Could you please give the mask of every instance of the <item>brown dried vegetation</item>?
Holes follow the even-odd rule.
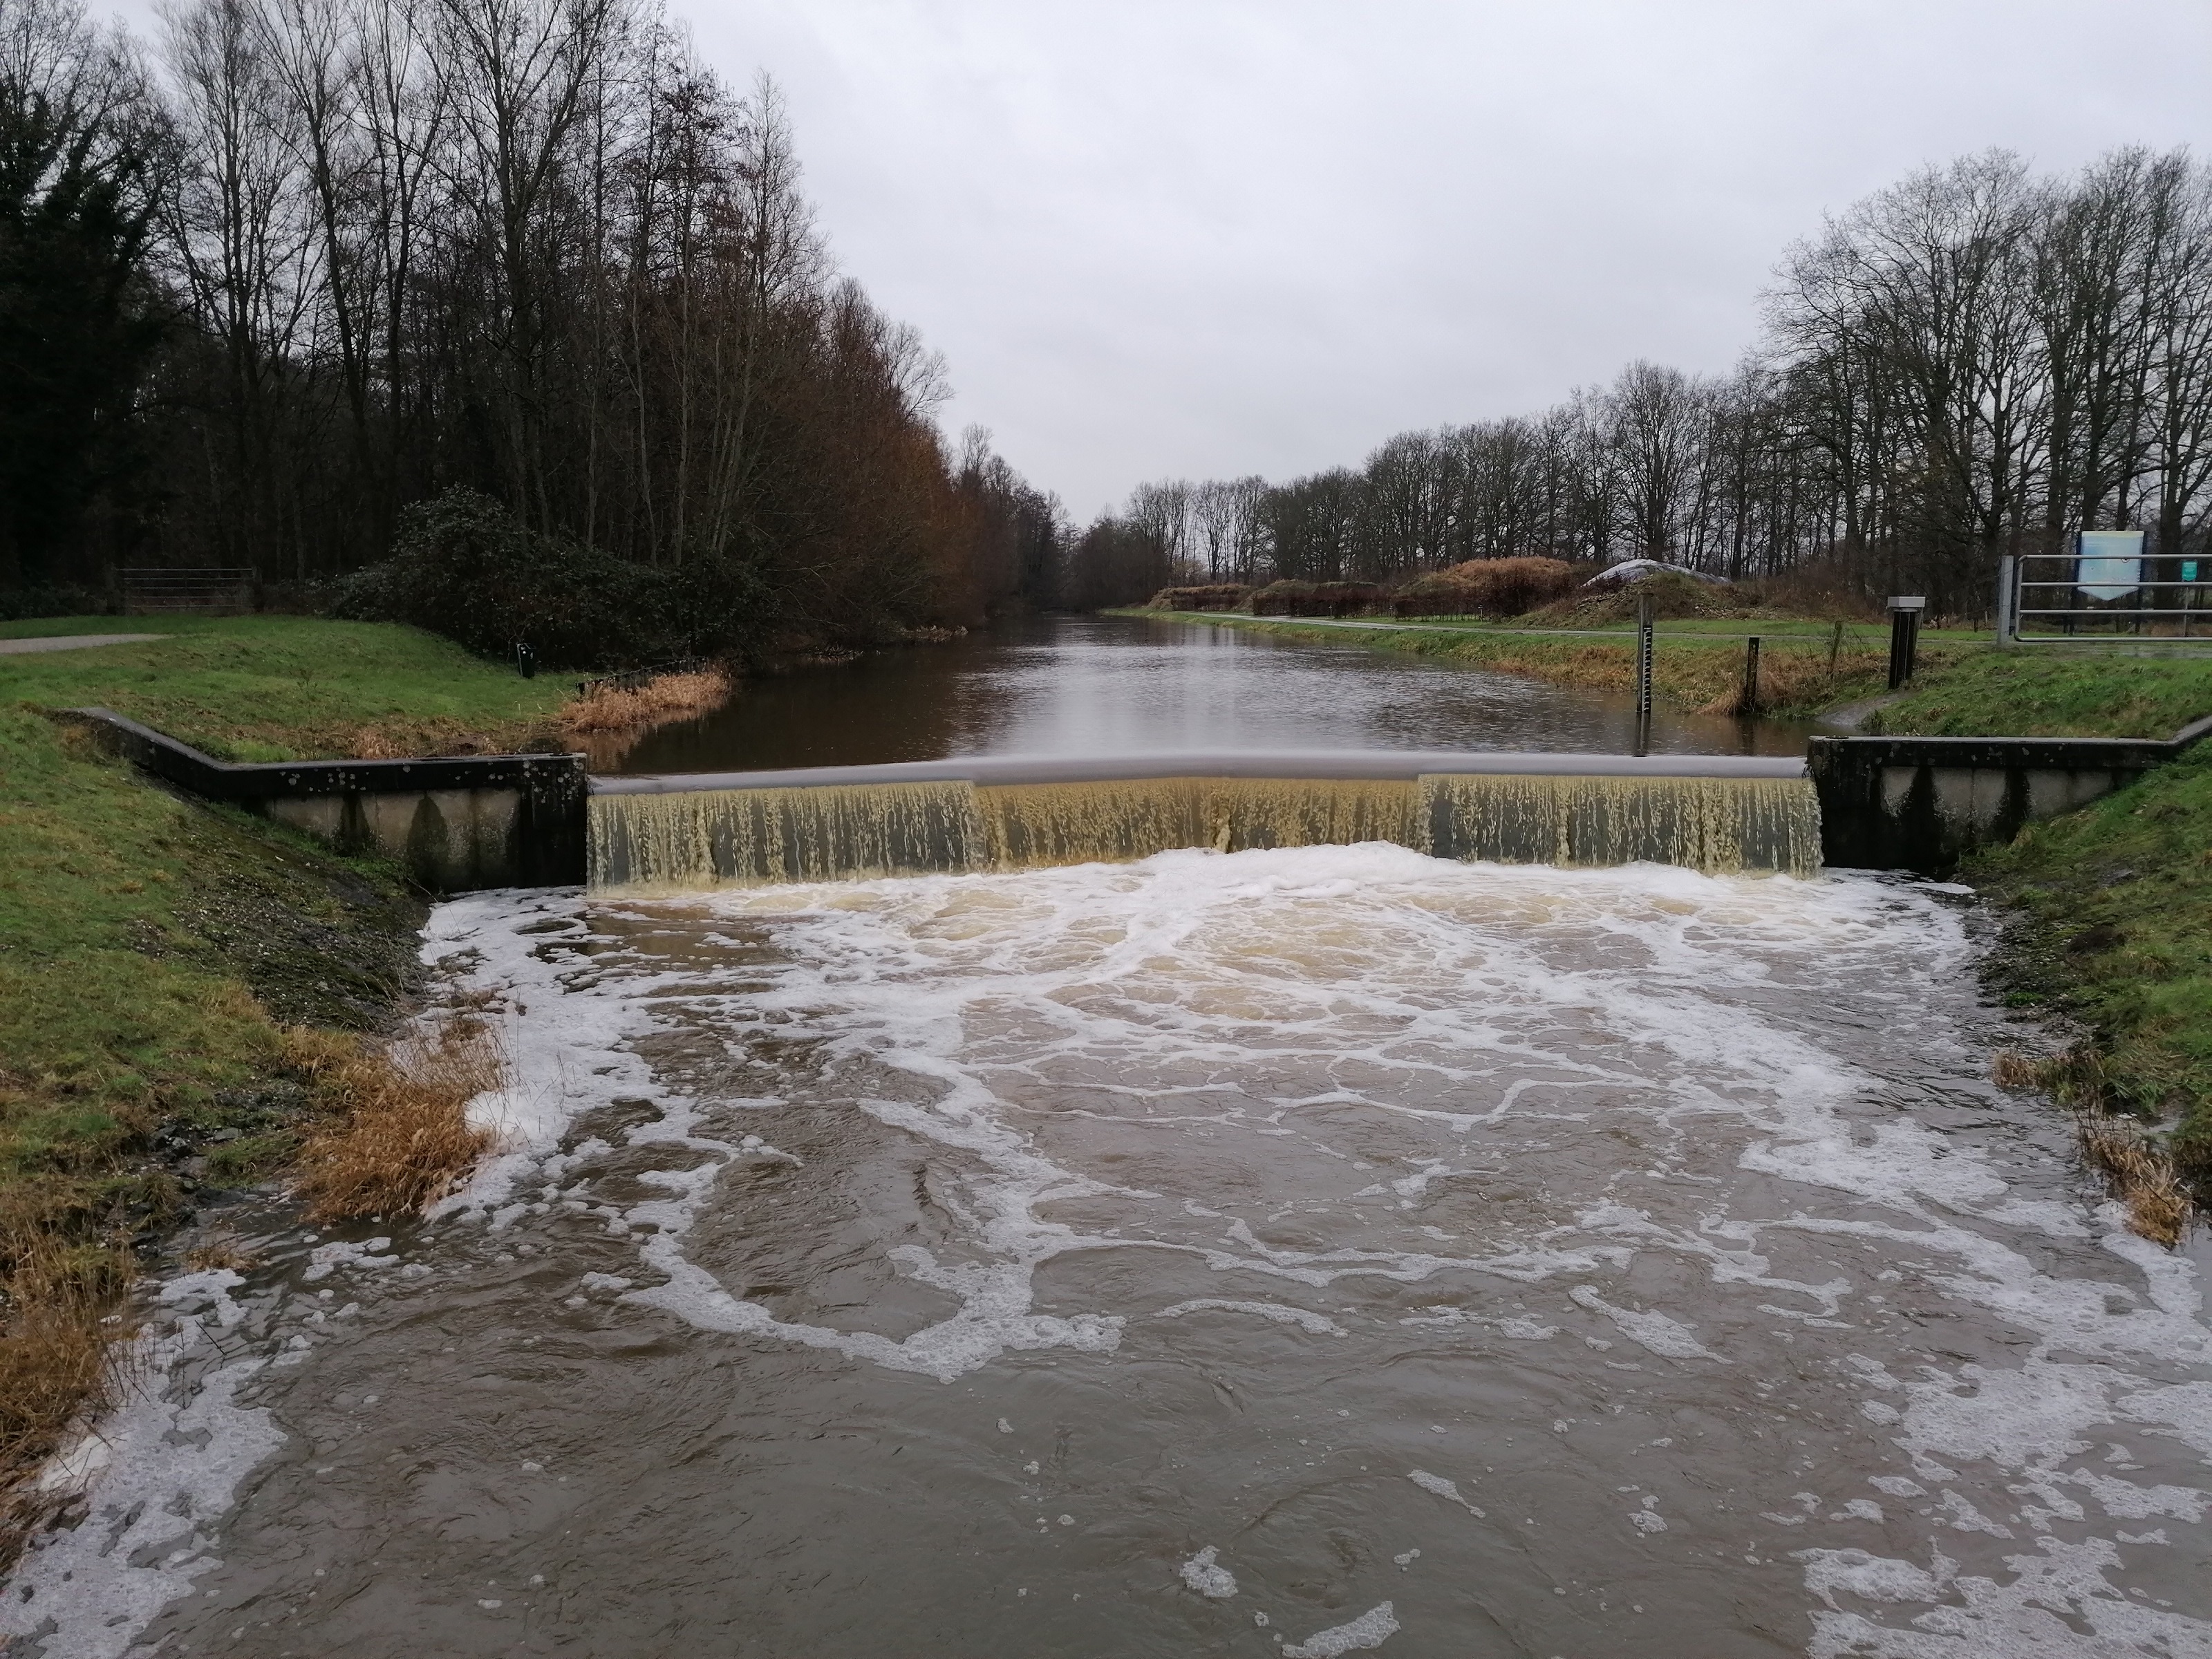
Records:
[[[2078,1043],[2060,1054],[2045,1060],[2010,1051],[1999,1054],[1992,1065],[1993,1079],[2002,1088],[2045,1090],[2073,1114],[2082,1157],[2105,1176],[2112,1193],[2126,1206],[2133,1231],[2168,1248],[2179,1243],[2193,1208],[2189,1191],[2167,1151],[2147,1138],[2135,1122],[2111,1112],[2112,1089],[2106,1055],[2090,1044]]]
[[[499,1087],[505,1068],[496,1047],[482,1023],[462,1018],[448,1022],[441,1030],[380,1048],[330,1033],[299,1029],[288,1034],[291,1065],[311,1079],[327,1117],[308,1133],[296,1159],[296,1188],[319,1221],[417,1212],[449,1193],[491,1146],[492,1134],[467,1122],[467,1106],[477,1096]]]
[[[591,733],[625,732],[668,720],[699,715],[720,706],[730,696],[733,684],[727,672],[717,665],[695,672],[660,675],[633,689],[603,684],[563,705],[558,715],[563,734],[574,738]]]

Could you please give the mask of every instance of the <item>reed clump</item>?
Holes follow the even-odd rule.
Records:
[[[1825,644],[1768,640],[1760,657],[1756,687],[1747,681],[1742,653],[1723,647],[1705,647],[1705,659],[1693,665],[1705,682],[1734,675],[1734,684],[1695,708],[1698,714],[1747,716],[1778,708],[1814,708],[1832,699],[1842,686],[1863,684],[1887,668],[1887,651],[1859,648],[1836,652],[1832,662]]]
[[[0,1221],[0,1255],[5,1255],[5,1278],[0,1278],[0,1571],[14,1560],[28,1535],[54,1512],[59,1496],[37,1490],[27,1478],[64,1445],[73,1428],[112,1407],[120,1393],[132,1322],[117,1309],[137,1268],[125,1237],[75,1241],[54,1232],[46,1218],[15,1207]]]
[[[696,671],[661,675],[631,689],[601,684],[562,706],[558,719],[563,733],[574,738],[594,733],[625,732],[660,722],[705,714],[726,702],[734,688],[727,672],[717,665]]]
[[[2104,1174],[2113,1193],[2126,1206],[2132,1231],[2154,1242],[2170,1248],[2179,1242],[2191,1209],[2189,1193],[2167,1155],[2147,1141],[2138,1131],[2121,1120],[2081,1112],[2077,1115],[2077,1137],[2085,1158]]]
[[[125,1320],[113,1310],[137,1271],[135,1261],[123,1240],[73,1244],[39,1230],[9,1238],[9,1271],[0,1289],[0,1470],[11,1474],[52,1455],[71,1424],[113,1403],[108,1344],[130,1333]]]
[[[2002,1088],[2041,1088],[2071,1112],[2075,1122],[2077,1143],[2086,1161],[2106,1178],[2110,1191],[2126,1206],[2132,1231],[2168,1248],[2180,1241],[2193,1208],[2189,1188],[2167,1150],[2147,1137],[2136,1122],[2112,1112],[2113,1083],[2107,1058],[2095,1047],[2084,1042],[2054,1057],[2040,1058],[2009,1052],[1999,1054],[1991,1067],[1994,1079]]]
[[[378,1048],[330,1033],[297,1028],[288,1035],[290,1066],[310,1079],[325,1116],[307,1133],[295,1160],[295,1187],[315,1220],[330,1221],[418,1212],[455,1188],[493,1144],[492,1132],[468,1122],[467,1109],[472,1099],[500,1087],[507,1068],[489,1031],[481,1022],[463,1017],[410,1040]]]

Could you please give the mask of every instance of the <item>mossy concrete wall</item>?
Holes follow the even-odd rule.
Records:
[[[554,755],[241,764],[221,762],[167,736],[103,708],[66,711],[140,768],[202,798],[228,803],[300,830],[349,853],[375,853],[398,861],[423,888],[441,895],[499,887],[580,884],[585,876],[586,775],[581,755]]]
[[[2194,724],[2170,740],[2043,738],[1814,738],[1808,746],[1808,765],[1820,799],[1824,863],[1841,867],[1898,869],[1946,878],[1975,849],[2010,841],[2026,823],[2060,816],[2131,784],[2143,774],[2173,759],[2212,729],[2209,720]]]

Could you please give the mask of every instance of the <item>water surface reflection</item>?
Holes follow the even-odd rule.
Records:
[[[1310,644],[1242,629],[1129,617],[1048,617],[1012,623],[950,644],[888,649],[848,665],[751,683],[726,709],[649,733],[612,770],[635,774],[871,763],[983,754],[1103,755],[1211,749],[1452,749],[1626,752],[1634,745],[1634,719],[1630,700],[1352,644]],[[1802,754],[1806,727],[1662,712],[1651,743],[1657,752]]]

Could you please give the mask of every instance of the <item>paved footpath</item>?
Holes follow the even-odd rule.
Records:
[[[144,634],[112,634],[0,640],[0,655],[25,654],[105,646],[161,639],[166,635]]]

